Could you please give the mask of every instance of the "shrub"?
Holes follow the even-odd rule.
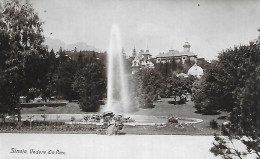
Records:
[[[71,116],[71,121],[74,122],[75,121],[75,117],[73,116]]]
[[[80,107],[82,110],[87,112],[88,111],[98,111],[99,107],[99,101],[97,100],[101,99],[96,95],[91,95],[93,96],[87,96],[83,98],[82,96],[80,99],[80,103],[79,101]]]
[[[149,98],[148,98],[144,100],[144,104],[143,102],[140,107],[143,108],[154,108],[154,106],[152,100]]]
[[[41,116],[44,120],[45,121],[47,117],[47,115],[46,114],[42,114]]]
[[[170,123],[174,123],[178,124],[178,118],[175,117],[171,115],[168,119],[169,124]]]
[[[213,129],[218,129],[219,127],[219,125],[217,121],[215,120],[211,120],[210,123],[210,127]]]

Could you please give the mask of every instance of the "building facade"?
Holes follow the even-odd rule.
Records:
[[[191,61],[192,61],[196,62],[197,56],[195,53],[190,52],[190,47],[192,46],[188,43],[190,42],[185,42],[183,46],[183,52],[177,51],[179,50],[170,50],[166,53],[159,53],[155,58],[155,62],[158,63],[167,63],[171,61],[173,59],[177,60],[175,61],[178,62],[182,62],[184,64],[185,61],[189,59]]]
[[[152,56],[149,51],[150,50],[143,51],[145,50],[139,50],[141,51],[137,54],[136,55],[136,51],[134,48],[133,55],[135,55],[135,56],[132,62],[132,74],[133,74],[139,70],[143,68],[154,68],[154,65],[151,60],[152,60]]]

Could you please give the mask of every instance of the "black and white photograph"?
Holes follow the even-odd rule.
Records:
[[[260,1],[255,0],[114,0],[0,0],[0,158],[7,159],[154,159],[260,159]]]

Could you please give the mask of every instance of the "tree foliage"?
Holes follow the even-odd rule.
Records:
[[[74,75],[76,74],[77,68],[77,63],[70,58],[71,57],[66,56],[64,51],[61,51],[59,54],[57,66],[52,75],[52,78],[49,89],[52,90],[54,96],[61,97],[68,100],[77,99],[78,97],[77,93],[74,91],[73,90],[72,86],[74,79]]]
[[[152,104],[153,102],[161,92],[161,85],[162,75],[153,69],[145,68],[147,69],[142,69],[137,72],[134,76],[134,81],[135,85],[136,95],[138,98],[138,102],[139,100],[140,107],[144,107],[144,108],[148,107],[152,107]]]
[[[188,93],[192,93],[192,85],[196,78],[192,76],[190,76],[187,78],[181,77],[177,77],[174,73],[170,76],[165,77],[162,73],[155,69],[151,69],[145,68],[140,70],[134,75],[134,76],[136,95],[138,97],[139,103],[141,107],[150,107],[154,100],[155,101],[158,97],[158,95],[162,97],[175,97],[175,101],[177,96],[181,99],[184,94]]]
[[[167,77],[173,75],[171,74],[183,73],[187,73],[190,68],[195,64],[195,61],[190,60],[190,58],[186,58],[188,59],[183,63],[182,59],[180,59],[176,60],[175,58],[171,58],[170,60],[165,63],[155,63],[155,70],[159,72],[164,76]],[[199,65],[199,66],[203,65],[203,68],[206,64],[204,63],[208,63],[204,60],[200,60]],[[203,69],[205,69],[204,67]]]
[[[9,41],[12,46],[12,50],[15,51],[24,51],[37,50],[42,48],[42,44],[44,40],[44,38],[42,34],[41,34],[43,30],[42,27],[43,22],[39,19],[38,15],[34,10],[31,5],[27,3],[23,5],[19,1],[15,0],[13,1],[7,1],[4,5],[4,7],[1,12],[1,29],[5,31],[9,36]]]
[[[77,92],[79,94],[80,100],[80,107],[85,111],[93,111],[97,110],[97,106],[99,105],[99,100],[102,100],[105,94],[106,90],[106,83],[105,78],[106,80],[105,72],[105,68],[100,61],[96,60],[91,61],[93,62],[88,63],[81,69],[76,73],[74,82],[73,83],[73,90]]]
[[[248,45],[242,45],[225,51],[219,55],[218,60],[213,68],[209,70],[207,74],[204,76],[203,83],[199,90],[195,99],[196,104],[202,111],[217,110],[225,110],[230,112],[229,124],[223,125],[223,134],[228,137],[222,137],[216,136],[214,146],[211,150],[215,155],[222,155],[223,158],[232,158],[236,157],[241,158],[245,155],[250,154],[254,154],[259,157],[260,148],[259,147],[260,143],[259,120],[259,115],[260,71],[259,61],[260,57],[260,47],[259,42],[252,42]],[[247,149],[243,151],[237,150],[234,144],[234,140],[240,140],[245,145]]]
[[[219,60],[213,65],[211,69],[208,69],[202,80],[204,81],[200,85],[199,91],[195,94],[195,104],[197,109],[201,111],[208,112],[206,111],[225,110],[231,112],[235,108],[239,107],[240,103],[239,96],[242,88],[245,88],[246,80],[251,76],[250,72],[254,72],[256,68],[250,70],[246,67],[253,64],[248,62],[248,58],[253,55],[254,50],[251,49],[256,47],[252,44],[248,46],[243,46],[235,47],[234,49],[230,49],[225,51],[218,56]],[[205,100],[201,99],[204,98]]]
[[[0,70],[1,75],[0,84],[0,107],[2,112],[7,112],[14,111],[14,109],[17,105],[19,100],[19,95],[23,88],[23,81],[25,80],[24,67],[26,62],[25,57],[32,54],[38,54],[42,53],[46,49],[41,46],[44,39],[42,35],[42,23],[39,18],[30,4],[22,5],[19,1],[16,0],[12,1],[8,1],[3,4],[3,8],[0,8],[0,55],[1,53]]]

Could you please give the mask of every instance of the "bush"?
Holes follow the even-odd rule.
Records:
[[[178,118],[175,117],[171,115],[168,119],[169,124],[170,123],[174,123],[178,124]]]
[[[71,121],[74,122],[75,121],[75,117],[73,116],[71,116]]]
[[[154,108],[154,106],[152,100],[150,98],[146,98],[148,99],[145,99],[143,105],[142,103],[140,107],[143,108]]]
[[[84,98],[82,96],[79,103],[80,104],[80,108],[84,111],[88,112],[89,111],[98,111],[99,105],[100,104],[98,100],[99,100],[98,96],[94,95],[92,96],[88,96]]]
[[[219,127],[219,125],[216,120],[211,120],[210,123],[210,127],[213,129],[218,129]]]

